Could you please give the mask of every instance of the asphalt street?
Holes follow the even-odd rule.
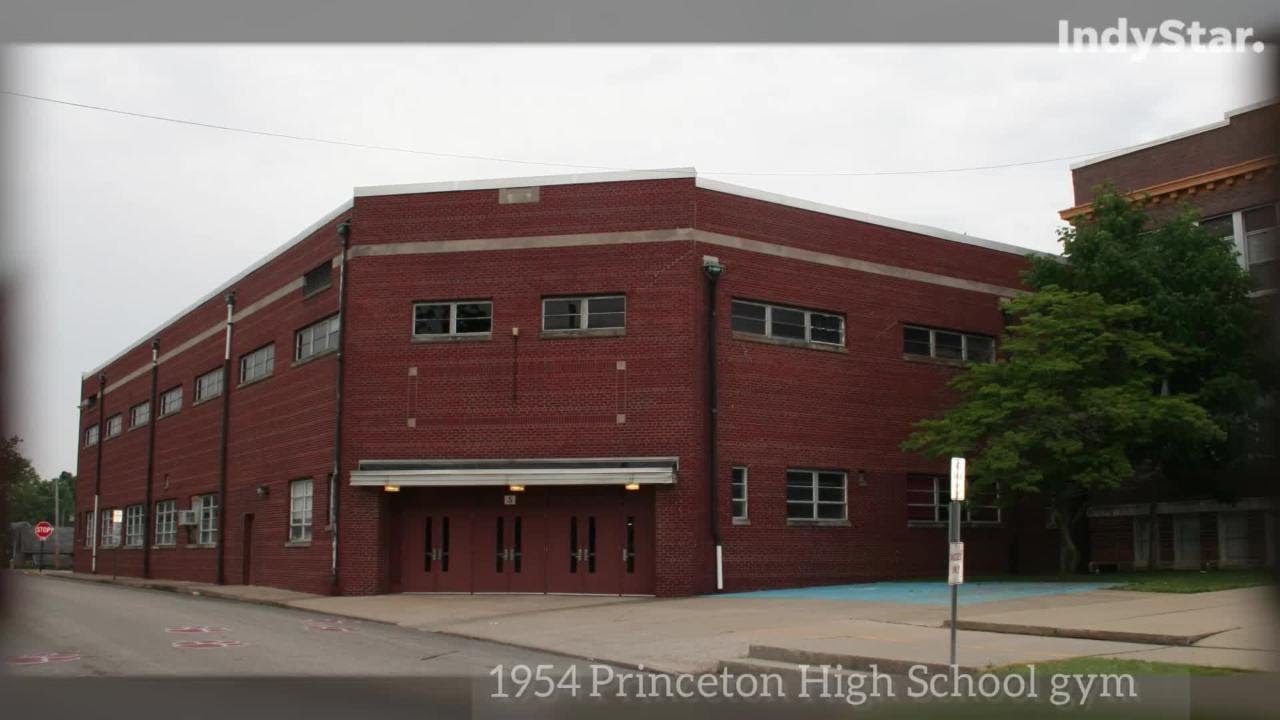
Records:
[[[344,620],[306,611],[8,572],[5,584],[7,613],[0,626],[0,655],[6,672],[19,676],[99,676],[154,677],[177,676],[337,676],[360,677],[485,676],[496,666],[549,664],[561,668],[582,663],[568,658],[491,643],[371,622]]]

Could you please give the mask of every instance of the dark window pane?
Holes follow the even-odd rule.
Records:
[[[833,502],[844,502],[844,489],[841,487],[820,487],[818,498],[820,501]]]
[[[1215,237],[1226,238],[1230,238],[1234,236],[1233,221],[1232,215],[1226,215],[1202,220],[1199,224],[1203,227]]]
[[[491,316],[491,303],[459,303],[457,306],[457,314],[460,321],[463,319],[488,318]]]
[[[326,287],[330,286],[332,268],[331,263],[325,262],[305,274],[304,279],[303,291],[304,295],[310,294]]]
[[[806,471],[787,471],[786,478],[788,484],[794,483],[803,484],[811,484],[812,480],[812,474]]]
[[[735,499],[732,503],[732,513],[734,518],[742,518],[746,517],[746,503],[743,501]]]
[[[579,317],[582,305],[580,300],[572,299],[561,299],[557,300],[544,300],[544,329],[548,330],[579,329]]]
[[[444,304],[436,304],[434,305],[420,305],[415,307],[415,315],[414,332],[419,335],[434,334],[448,334],[449,328],[450,305]]]
[[[777,337],[805,340],[805,321],[803,312],[784,308],[772,307],[771,312],[771,334]]]
[[[1261,229],[1276,227],[1276,206],[1270,205],[1243,212],[1244,227],[1246,232],[1252,232]]]
[[[843,487],[845,477],[843,473],[819,473],[818,477],[819,487]]]
[[[824,519],[843,520],[845,516],[845,508],[843,504],[819,504],[817,507],[817,518]]]
[[[790,519],[813,519],[813,505],[810,503],[798,503],[788,502],[787,507],[787,517]]]
[[[908,327],[904,327],[904,353],[928,356],[931,354],[930,341],[930,331],[922,328]]]
[[[611,297],[593,298],[589,300],[588,309],[591,314],[600,313],[621,313],[625,311],[625,298],[621,296]]]
[[[544,317],[544,330],[557,330],[578,329],[578,321],[577,315],[565,316],[564,315],[556,316],[549,315]]]
[[[842,344],[843,318],[833,315],[827,315],[816,313],[810,313],[811,330],[810,339],[816,342],[835,344]]]
[[[765,335],[765,325],[766,307],[759,305],[736,301],[732,303],[732,311],[731,326],[733,330],[760,335]]]
[[[952,333],[940,331],[935,331],[935,353],[936,357],[946,359],[962,359],[962,336],[957,333]]]
[[[990,362],[993,355],[993,340],[987,337],[970,335],[965,337],[966,347],[966,359],[972,362]]]
[[[620,328],[625,326],[625,313],[598,313],[591,311],[588,317],[588,328]]]
[[[803,486],[788,484],[787,488],[786,495],[788,501],[812,501],[813,497],[813,487],[808,485]]]

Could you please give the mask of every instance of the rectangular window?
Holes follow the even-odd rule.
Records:
[[[160,408],[159,417],[164,417],[176,413],[181,409],[183,400],[183,390],[182,386],[178,386],[162,393],[159,398]]]
[[[312,524],[313,482],[310,478],[290,482],[290,499],[289,542],[306,542],[312,540]]]
[[[747,503],[748,493],[747,483],[748,475],[748,468],[740,466],[736,466],[731,469],[731,495],[732,519],[736,521],[744,521],[748,519],[748,507]]]
[[[114,510],[110,508],[104,508],[101,513],[102,534],[101,535],[101,547],[119,547],[121,536],[121,523],[114,520]]]
[[[792,520],[827,520],[840,521],[846,519],[846,500],[847,474],[842,471],[800,470],[786,470],[786,487],[787,519]]]
[[[212,545],[218,542],[218,507],[217,496],[212,494],[193,497],[192,509],[198,512],[198,545]]]
[[[121,414],[116,414],[106,420],[106,437],[109,438],[114,437],[120,434],[122,430],[122,425],[123,423]]]
[[[156,502],[155,533],[155,545],[162,546],[170,546],[176,544],[176,501],[172,500]]]
[[[1257,289],[1270,289],[1274,282],[1274,265],[1280,258],[1277,254],[1277,205],[1267,205],[1204,219],[1199,224],[1213,235],[1229,241],[1235,249],[1240,266],[1249,272]]]
[[[907,478],[906,492],[907,504],[907,517],[909,522],[936,523],[943,523],[949,520],[950,486],[949,478],[945,476],[922,474],[909,474]],[[1001,521],[1001,511],[998,505],[983,505],[971,500],[962,504],[961,517],[963,523],[976,524],[995,524]]]
[[[731,306],[731,327],[733,331],[768,337],[839,346],[844,346],[844,318],[840,314],[733,299]]]
[[[274,365],[274,344],[269,344],[242,356],[240,360],[240,383],[242,384],[268,377],[272,374]]]
[[[975,362],[993,362],[995,353],[994,339],[990,336],[907,325],[903,325],[903,352],[908,355],[937,358],[945,360]]]
[[[488,301],[457,301],[451,302],[419,303],[414,305],[413,335],[417,337],[463,335],[481,335],[490,333],[492,328],[492,303]]]
[[[139,547],[143,545],[145,537],[145,509],[143,505],[134,505],[126,508],[125,515],[125,546],[130,547]]]
[[[96,535],[96,521],[94,511],[89,511],[84,514],[84,548],[91,549],[94,545]]]
[[[138,427],[147,424],[150,419],[150,401],[145,401],[135,405],[130,408],[130,427]]]
[[[335,315],[302,329],[296,333],[295,352],[295,360],[303,360],[328,351],[337,349],[339,336],[339,317]]]
[[[302,291],[304,297],[308,296],[327,288],[331,286],[332,270],[332,263],[327,261],[306,273],[303,277],[303,286]]]
[[[625,328],[626,301],[623,295],[604,296],[543,298],[543,331],[565,331],[621,328]]]
[[[193,384],[194,388],[194,404],[221,395],[223,390],[223,368],[217,368],[196,378]]]
[[[85,428],[84,433],[84,447],[90,447],[96,445],[99,441],[99,426],[96,424]]]

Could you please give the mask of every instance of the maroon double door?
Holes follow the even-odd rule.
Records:
[[[397,496],[392,514],[392,591],[412,592],[652,594],[654,569],[653,492],[647,488],[630,492],[619,486],[597,487],[530,487],[519,493],[503,488],[469,488],[405,489]]]

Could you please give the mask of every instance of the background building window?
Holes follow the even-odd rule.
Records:
[[[748,519],[748,507],[747,503],[748,493],[747,483],[748,479],[748,471],[746,467],[736,466],[731,469],[731,495],[732,519],[736,521],[744,521]]]
[[[304,297],[311,295],[331,286],[332,268],[332,263],[327,261],[306,273],[303,277],[303,287],[302,289]]]
[[[312,517],[313,483],[312,479],[294,480],[290,485],[290,515],[289,542],[304,542],[312,540]]]
[[[994,340],[990,336],[929,328],[917,326],[903,325],[903,352],[908,355],[969,362],[990,362],[994,360]]]
[[[273,372],[274,360],[274,344],[269,344],[242,356],[240,360],[240,384],[247,383],[270,376]]]
[[[339,336],[339,316],[334,315],[298,331],[296,335],[295,354],[295,360],[303,360],[327,351],[337,349]]]
[[[99,440],[99,426],[96,424],[85,428],[84,435],[84,447],[90,447],[97,444]]]
[[[847,475],[844,471],[786,470],[786,481],[787,519],[792,520],[845,520],[847,516],[846,511],[846,497]]]
[[[106,420],[106,437],[109,438],[114,437],[120,434],[122,430],[122,425],[123,423],[121,414],[116,414]]]
[[[161,394],[159,399],[160,407],[159,417],[163,417],[176,413],[182,408],[183,392],[182,386],[177,386]]]
[[[221,395],[223,390],[223,372],[222,368],[217,368],[196,378],[194,384],[194,398],[193,402],[197,403]]]
[[[543,331],[565,331],[595,329],[620,328],[625,327],[625,295],[553,298],[543,298]]]
[[[130,547],[139,547],[143,545],[145,538],[145,508],[141,505],[133,505],[125,509],[125,546]]]
[[[950,482],[947,476],[923,474],[909,474],[907,478],[907,517],[909,522],[945,523],[949,520]],[[969,500],[962,504],[961,513],[962,522],[973,524],[995,524],[1001,521],[1001,508],[996,505],[985,505]]]
[[[161,546],[176,545],[176,501],[172,500],[156,502],[155,537],[155,544]]]
[[[731,306],[731,327],[733,331],[763,336],[840,346],[844,345],[844,319],[840,314],[739,300],[733,300]]]
[[[130,427],[138,427],[147,424],[150,418],[150,402],[146,401],[135,405],[130,408]]]
[[[197,496],[193,499],[193,509],[198,512],[198,545],[215,545],[218,541],[218,507],[217,496],[213,494]]]
[[[492,303],[488,301],[466,301],[458,302],[420,303],[414,305],[414,314],[413,335],[418,336],[465,335],[487,334],[491,332],[492,322]]]
[[[89,511],[84,514],[84,526],[85,530],[84,539],[84,548],[91,549],[94,545],[96,533],[96,520],[94,511]]]
[[[104,508],[102,512],[101,522],[102,526],[101,543],[100,547],[119,547],[121,536],[121,523],[115,520],[114,510],[110,508]]]

